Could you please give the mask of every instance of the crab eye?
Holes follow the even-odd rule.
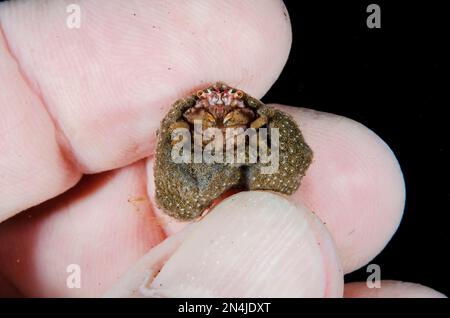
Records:
[[[243,98],[244,94],[242,91],[238,90],[236,93],[236,95],[239,99]]]

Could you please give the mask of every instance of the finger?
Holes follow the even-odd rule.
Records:
[[[293,115],[300,126],[306,141],[314,152],[313,162],[306,174],[297,193],[291,197],[291,200],[302,202],[322,219],[333,236],[346,273],[350,272],[366,264],[382,250],[398,227],[403,211],[405,196],[404,182],[398,162],[387,145],[369,129],[354,121],[337,115],[280,105],[273,105]],[[186,224],[167,217],[155,204],[153,208],[158,216],[164,219],[163,226],[166,233],[170,235],[180,230]],[[153,158],[149,158],[147,162],[148,178],[148,193],[153,204],[155,192],[153,176]]]
[[[342,272],[332,240],[325,228],[317,218],[303,207],[295,205],[281,196],[267,192],[241,192],[226,199],[219,204],[202,220],[189,226],[144,256],[132,270],[114,287],[105,295],[112,297],[148,296],[153,297],[340,297],[342,293]]]
[[[405,192],[403,176],[397,160],[389,147],[374,133],[366,127],[350,119],[335,115],[303,109],[282,107],[291,113],[300,124],[306,140],[314,152],[314,159],[295,197],[316,213],[326,224],[335,241],[346,274],[366,264],[382,250],[395,232],[401,220],[405,199]]]
[[[0,84],[1,88],[0,94],[0,222],[4,220],[25,208],[57,195],[71,187],[79,181],[81,174],[70,159],[68,155],[60,145],[61,135],[57,133],[50,118],[46,113],[38,96],[31,92],[21,76],[16,63],[11,59],[5,57],[6,49],[5,43],[0,37]]]
[[[68,28],[66,21],[70,17],[66,10],[73,1],[25,2],[1,3],[0,18],[3,34],[0,58],[10,65],[8,76],[0,76],[0,86],[11,88],[11,96],[2,89],[0,93],[2,116],[9,122],[6,137],[1,126],[1,137],[8,148],[8,155],[0,160],[1,169],[0,202],[10,201],[0,211],[0,220],[51,197],[73,185],[81,173],[92,173],[120,167],[151,154],[154,148],[155,132],[162,117],[172,102],[197,88],[218,79],[241,88],[258,98],[270,87],[279,74],[287,58],[291,41],[290,24],[282,2],[274,0],[228,1],[142,1],[129,2],[117,1],[83,1],[79,3],[81,21],[80,28]],[[18,123],[31,107],[35,113],[29,115],[37,123],[23,131]],[[14,145],[22,143],[28,135],[35,146],[27,149],[24,145],[17,154]],[[25,184],[32,197],[25,199],[16,194]],[[27,178],[45,170],[46,178]],[[63,165],[65,157],[72,164],[67,167]],[[55,180],[46,193],[49,180]],[[14,114],[19,108],[21,117]],[[48,141],[48,147],[39,147]],[[18,108],[18,103],[28,104]],[[44,153],[36,153],[40,148]],[[55,123],[51,129],[50,121]]]
[[[395,281],[381,281],[380,288],[368,288],[366,283],[358,282],[345,284],[344,297],[349,298],[447,298],[444,294],[423,285],[405,282]]]
[[[75,187],[63,195],[14,217],[0,225],[0,274],[16,289],[26,296],[45,297],[89,297],[102,295],[138,258],[165,238],[151,212],[145,190],[145,169],[142,161],[131,166],[114,171],[86,177]],[[66,282],[69,277],[68,268],[72,264],[79,265],[81,288],[71,288]]]

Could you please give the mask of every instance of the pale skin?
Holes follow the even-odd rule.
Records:
[[[389,282],[376,292],[368,291],[365,283],[343,286],[342,275],[365,265],[383,249],[397,228],[403,212],[405,189],[400,167],[388,146],[369,129],[347,118],[305,109],[274,105],[294,115],[314,153],[314,160],[298,192],[289,198],[258,192],[241,193],[222,202],[198,223],[187,227],[164,218],[153,204],[152,158],[155,148],[156,129],[172,102],[219,79],[258,98],[263,96],[279,75],[288,57],[292,35],[288,17],[281,2],[276,0],[230,1],[177,1],[82,1],[80,5],[82,17],[80,29],[66,28],[66,4],[54,0],[40,6],[38,1],[0,4],[0,110],[0,296],[111,296],[152,295],[175,296],[278,296],[341,297],[380,296],[440,297],[444,295],[419,285]],[[66,286],[68,264],[80,264],[82,288],[69,290]],[[162,269],[160,273],[141,287],[147,275]],[[214,18],[219,10],[221,19]]]

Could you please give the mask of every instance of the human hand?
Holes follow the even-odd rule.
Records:
[[[157,126],[172,102],[197,88],[219,80],[239,88],[258,98],[268,90],[280,73],[289,54],[291,35],[289,20],[281,1],[249,1],[183,2],[155,2],[85,1],[80,3],[81,23],[79,30],[66,27],[68,1],[1,3],[0,10],[2,37],[0,44],[0,102],[2,113],[0,124],[0,221],[4,221],[0,226],[0,293],[4,295],[47,296],[130,296],[136,294],[174,296],[243,296],[338,297],[342,295],[343,275],[367,264],[387,243],[400,222],[404,203],[404,183],[398,163],[387,145],[368,129],[352,120],[335,115],[278,105],[298,121],[306,140],[314,152],[314,161],[296,194],[287,199],[275,194],[256,192],[240,193],[221,203],[202,220],[185,228],[161,215],[153,204],[151,172]],[[439,296],[436,292],[421,286],[389,283],[378,290],[378,295]],[[81,270],[81,288],[67,288],[67,267],[77,263]],[[345,288],[345,295],[356,297],[371,294],[364,285],[351,284]],[[145,287],[146,280],[161,269],[160,274]]]

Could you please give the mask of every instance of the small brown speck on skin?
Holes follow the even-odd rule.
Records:
[[[140,197],[133,198],[129,198],[128,197],[127,202],[133,205],[136,211],[136,212],[140,212],[140,204],[142,204],[146,202],[149,202],[148,198],[144,196],[138,196]]]
[[[149,200],[144,196],[140,196],[138,197],[132,198],[128,198],[128,200],[127,201],[131,203],[134,202],[144,202]]]
[[[284,3],[281,3],[282,7],[282,9],[283,15],[286,21],[288,21],[289,17],[288,19],[288,14],[287,9]]]

